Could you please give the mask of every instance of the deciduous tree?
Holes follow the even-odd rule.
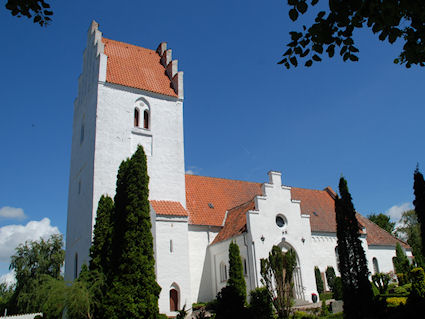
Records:
[[[413,202],[414,206],[415,206],[415,210],[420,227],[421,238],[422,250],[422,256],[425,256],[425,181],[423,176],[418,167],[417,166],[414,175],[414,192],[415,198]]]
[[[41,26],[45,26],[47,24],[51,21],[51,17],[53,13],[50,9],[50,5],[46,1],[42,0],[8,0],[5,6],[7,10],[10,10],[12,15],[15,16],[20,17],[24,16],[30,19],[33,18],[33,22],[37,23]]]
[[[369,28],[373,33],[378,35],[379,40],[388,42],[392,44],[399,39],[403,44],[402,51],[393,63],[403,64],[408,68],[415,64],[424,66],[425,60],[425,2],[421,0],[333,0],[326,1],[312,0],[288,0],[289,9],[289,16],[292,21],[296,21],[300,16],[311,10],[311,8],[319,3],[320,10],[316,15],[314,22],[302,26],[302,30],[290,32],[291,42],[287,44],[288,50],[284,53],[284,57],[279,63],[284,64],[288,69],[292,66],[297,67],[299,59],[306,60],[305,66],[309,67],[315,62],[321,61],[324,54],[332,58],[336,53],[340,55],[344,61],[358,61],[358,54],[359,50],[356,46],[354,35],[355,31],[364,27]]]
[[[392,234],[395,229],[395,222],[391,222],[391,221],[390,217],[384,214],[380,213],[381,214],[372,214],[368,216],[369,221],[370,220],[377,225],[391,234]]]

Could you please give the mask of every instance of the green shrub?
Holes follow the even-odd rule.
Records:
[[[410,293],[412,285],[410,282],[409,284],[408,284],[401,286],[395,287],[393,291],[396,294],[404,294],[402,295],[408,294]]]
[[[336,300],[342,300],[343,296],[342,280],[341,277],[336,277],[334,281],[334,285],[333,298]]]
[[[384,273],[377,273],[373,275],[372,276],[372,280],[375,285],[378,289],[380,294],[384,294],[387,290],[390,281],[390,277],[388,274]]]
[[[386,300],[388,307],[397,307],[401,305],[401,304],[405,305],[407,300],[407,298],[405,297],[389,297],[391,298],[387,298]]]
[[[157,319],[168,319],[167,315],[163,314],[158,314]]]
[[[400,286],[404,285],[408,283],[408,279],[406,275],[407,274],[401,273],[397,273],[397,278],[399,285]]]
[[[320,315],[322,316],[326,316],[329,315],[330,312],[325,300],[322,300],[321,309]]]
[[[192,306],[192,310],[194,310],[194,311],[199,309],[203,307],[207,307],[205,306],[208,304],[200,302],[198,303],[193,303]]]
[[[412,303],[423,302],[425,299],[425,277],[424,270],[421,268],[415,268],[411,270],[410,275],[412,282],[411,292],[409,296],[409,302]]]
[[[333,296],[332,292],[322,292],[324,293],[319,294],[320,300],[328,300],[333,298]]]
[[[249,308],[250,317],[257,319],[272,319],[275,317],[273,316],[274,312],[272,302],[270,296],[266,287],[261,287],[254,290],[250,291],[251,300]]]
[[[317,266],[314,268],[316,284],[318,293],[323,293],[324,290],[323,286],[324,286],[320,271],[318,267]]]
[[[333,291],[334,281],[336,277],[335,271],[333,267],[331,266],[329,266],[326,268],[326,272],[325,272],[328,285],[330,290]]]
[[[316,319],[316,316],[312,314],[306,312],[300,311],[296,311],[293,316],[292,318],[295,319]]]

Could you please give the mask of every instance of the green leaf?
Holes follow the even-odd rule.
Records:
[[[295,66],[296,68],[298,64],[296,57],[291,57],[290,60],[291,64]]]
[[[359,60],[358,57],[352,54],[350,54],[350,57],[349,57],[351,61],[356,62]]]
[[[312,60],[308,60],[307,62],[306,60],[305,66],[307,67],[311,67],[313,63],[313,61]]]
[[[315,55],[312,56],[312,59],[315,61],[320,62],[322,60],[319,56],[315,54]]]
[[[298,17],[298,13],[296,9],[291,9],[289,12],[289,16],[292,21],[296,21]]]
[[[319,0],[312,0],[311,3],[312,7],[313,6],[317,4]]]
[[[292,48],[289,48],[283,55],[283,56],[287,56],[292,54]]]
[[[335,45],[331,45],[327,48],[326,52],[327,52],[329,57],[332,58],[334,56],[335,50]]]
[[[296,5],[298,11],[302,14],[304,14],[307,10],[308,6],[306,2],[304,1],[300,1],[299,3],[298,1],[297,7]]]

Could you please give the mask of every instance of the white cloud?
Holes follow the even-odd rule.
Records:
[[[399,205],[395,205],[388,209],[385,213],[387,215],[394,221],[398,222],[400,220],[402,213],[413,208],[412,204],[409,202],[407,202]]]
[[[10,262],[10,256],[15,253],[15,249],[19,244],[24,243],[28,240],[36,241],[42,238],[46,239],[53,234],[60,233],[58,228],[51,225],[49,218],[44,218],[40,221],[31,221],[24,225],[10,225],[4,226],[0,228],[0,261],[6,262]]]
[[[11,271],[5,274],[0,276],[0,283],[6,283],[6,284],[8,287],[13,286],[16,282],[15,274],[14,270],[11,270]]]
[[[200,170],[201,172],[202,170],[203,169],[196,166],[189,166],[187,170],[186,169],[185,173],[188,174],[194,175],[199,174]]]
[[[193,170],[189,169],[188,170],[187,169],[185,173],[188,174],[194,175],[195,174]]]
[[[12,219],[16,219],[21,220],[26,218],[26,216],[22,208],[18,208],[6,206],[0,208],[0,217],[5,218]]]

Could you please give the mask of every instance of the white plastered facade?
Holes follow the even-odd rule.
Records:
[[[113,197],[115,193],[116,173],[121,162],[132,155],[139,144],[143,146],[147,156],[148,165],[150,200],[175,201],[186,207],[183,124],[183,101],[182,90],[177,97],[168,96],[106,82],[107,57],[103,51],[102,35],[94,21],[89,30],[87,44],[83,57],[83,70],[79,80],[78,96],[75,100],[69,190],[65,274],[67,280],[73,280],[83,264],[89,264],[89,254],[98,201],[101,195],[106,194]],[[273,245],[279,245],[283,251],[291,248],[296,251],[299,269],[297,274],[298,298],[311,301],[311,294],[317,294],[314,273],[315,265],[323,272],[331,265],[338,274],[335,255],[336,233],[311,233],[310,216],[302,214],[299,201],[291,200],[291,188],[283,185],[280,172],[269,172],[269,181],[262,186],[262,195],[255,197],[255,210],[246,212],[247,230],[241,235],[213,244],[212,243],[222,227],[205,225],[192,225],[188,216],[158,216],[151,206],[151,215],[157,280],[162,289],[159,301],[160,312],[170,315],[176,314],[170,311],[169,293],[171,288],[179,292],[179,308],[186,304],[187,308],[194,302],[213,300],[217,293],[226,283],[220,274],[220,265],[226,265],[228,271],[228,246],[233,239],[239,246],[246,270],[247,292],[261,285],[260,259],[267,257]],[[394,247],[368,246],[364,235],[362,239],[369,265],[372,271],[372,259],[377,258],[381,271],[393,271],[392,258],[395,254]],[[147,129],[143,128],[143,113],[146,109],[149,113],[149,124]],[[140,127],[134,125],[134,109],[140,112]],[[278,214],[285,219],[285,227],[278,227],[275,221]],[[176,85],[183,89],[182,73]]]

